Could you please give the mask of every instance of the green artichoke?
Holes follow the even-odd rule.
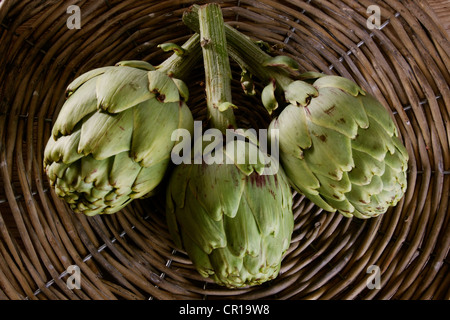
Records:
[[[190,111],[185,103],[187,92],[184,83],[156,69],[148,63],[141,61],[124,61],[116,65],[92,70],[75,79],[67,88],[68,97],[59,114],[44,152],[44,168],[57,195],[65,200],[73,211],[91,215],[116,212],[134,199],[150,195],[162,180],[170,161],[171,151],[175,143],[171,138],[172,132],[179,128],[193,129],[193,119]]]
[[[166,201],[166,213],[170,234],[179,248],[184,248],[200,274],[205,277],[210,277],[218,284],[232,288],[256,285],[275,278],[278,274],[283,255],[289,246],[293,229],[292,196],[289,184],[280,166],[277,174],[264,174],[264,167],[260,163],[252,165],[236,156],[230,159],[230,148],[251,149],[247,152],[258,152],[253,144],[238,140],[228,144],[217,152],[222,152],[227,164],[216,164],[206,159],[203,164],[182,164],[176,167],[170,178]],[[261,151],[260,158],[269,161]],[[235,155],[242,154],[234,151]]]
[[[350,80],[336,76],[327,76],[315,73],[304,74],[312,84],[302,81],[294,81],[286,88],[285,95],[290,104],[271,123],[270,128],[279,129],[280,160],[293,187],[326,211],[338,211],[346,217],[370,218],[385,213],[390,206],[395,206],[404,194],[407,184],[406,176],[408,153],[398,137],[397,129],[389,114],[377,100]]]

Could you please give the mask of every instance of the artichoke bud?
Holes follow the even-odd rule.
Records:
[[[280,166],[278,173],[271,175],[259,174],[263,160],[259,162],[249,156],[240,156],[237,152],[247,151],[254,152],[257,146],[247,141],[237,140],[225,144],[214,151],[222,154],[223,163],[181,164],[174,169],[170,179],[166,196],[166,215],[170,233],[177,246],[185,250],[202,276],[212,278],[217,284],[232,288],[256,285],[275,278],[278,274],[283,256],[289,246],[293,229],[292,196],[286,177]]]
[[[53,126],[51,135],[44,152],[44,168],[58,196],[64,199],[74,211],[90,215],[117,212],[134,199],[150,195],[163,179],[170,160],[171,151],[175,143],[171,138],[172,132],[177,129],[186,129],[192,132],[193,124],[192,114],[184,102],[188,96],[187,88],[181,80],[175,79],[157,70],[146,61],[121,61],[115,66],[105,67],[92,70],[78,77],[68,86],[67,93],[68,97],[61,110]]]
[[[397,204],[406,190],[406,176],[408,157],[407,151],[398,137],[396,126],[386,109],[373,97],[364,91],[351,80],[336,76],[329,76],[311,72],[301,76],[309,82],[294,81],[288,87],[285,93],[286,98],[290,103],[270,125],[279,129],[280,155],[281,162],[293,187],[326,211],[338,211],[347,217],[369,218],[377,216],[387,211],[389,207]],[[297,108],[304,105],[308,108]]]

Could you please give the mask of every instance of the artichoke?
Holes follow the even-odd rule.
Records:
[[[396,205],[403,196],[407,186],[406,176],[408,157],[406,149],[398,137],[397,129],[387,110],[372,96],[348,79],[336,76],[327,76],[314,72],[298,75],[297,71],[298,65],[294,60],[286,56],[271,56],[262,50],[259,45],[235,29],[227,25],[225,30],[229,54],[245,71],[254,75],[264,82],[265,86],[261,93],[261,101],[271,115],[280,105],[287,105],[271,123],[270,129],[279,129],[279,142],[281,163],[292,186],[322,208],[331,212],[338,211],[347,217],[369,218],[379,215],[387,211],[388,207]],[[183,16],[184,23],[196,32],[199,28],[198,17],[198,6],[194,5]]]
[[[201,146],[202,160],[181,164],[175,168],[169,181],[166,198],[166,213],[169,230],[177,246],[185,250],[202,276],[212,278],[217,284],[232,288],[256,285],[274,278],[278,275],[283,255],[289,246],[293,228],[292,199],[291,189],[282,169],[277,162],[259,148],[257,140],[254,136],[240,135],[242,129],[233,130],[233,141],[228,141],[229,131],[236,127],[231,100],[231,74],[224,30],[224,23],[220,8],[217,4],[209,4],[200,7],[199,14],[200,33],[205,71],[205,85],[208,113],[212,127],[205,132],[203,141],[214,141],[206,146]],[[222,142],[224,133],[227,137],[227,142]],[[197,150],[195,141],[193,151]]]
[[[171,138],[172,132],[178,128],[193,130],[193,118],[185,102],[188,96],[185,84],[143,61],[124,61],[116,65],[94,69],[76,78],[67,88],[68,97],[61,110],[54,125],[44,152],[44,168],[57,195],[66,201],[74,212],[92,215],[117,212],[134,199],[151,195],[163,178],[169,164],[171,151],[175,143]]]
[[[293,229],[292,196],[290,186],[280,166],[278,174],[263,174],[264,167],[258,164],[252,165],[235,157],[230,159],[230,148],[243,148],[255,153],[255,145],[239,140],[227,144],[224,148],[215,152],[222,152],[228,163],[231,159],[232,164],[215,164],[207,160],[202,164],[181,164],[175,168],[170,178],[166,201],[166,213],[170,234],[179,248],[184,248],[200,274],[204,277],[212,278],[217,284],[232,288],[256,285],[275,278],[279,272],[282,258],[289,245]],[[267,155],[260,153],[265,162]]]
[[[290,104],[272,122],[270,127],[279,129],[280,158],[283,166],[294,188],[303,194],[326,211],[338,211],[346,217],[370,218],[385,213],[390,206],[395,206],[402,197],[407,187],[406,176],[408,153],[398,137],[397,129],[389,114],[379,102],[353,82],[345,78],[314,73],[308,73],[303,76],[309,78],[311,84],[303,81],[294,81],[287,88],[285,95]]]

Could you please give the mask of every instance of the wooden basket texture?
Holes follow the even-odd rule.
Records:
[[[382,216],[368,220],[348,219],[337,213],[324,212],[300,194],[294,193],[295,225],[291,245],[283,260],[280,275],[274,280],[259,286],[235,290],[223,288],[199,276],[186,254],[174,247],[165,223],[164,192],[152,198],[135,201],[117,214],[91,217],[73,213],[53,192],[43,171],[43,151],[53,123],[64,101],[65,88],[77,75],[100,66],[112,65],[122,60],[140,59],[156,64],[169,56],[156,46],[165,42],[183,43],[192,32],[181,21],[183,11],[198,1],[182,0],[153,1],[127,0],[34,1],[2,0],[0,7],[0,299],[257,299],[450,299],[450,279],[448,254],[450,242],[449,188],[450,184],[449,121],[450,92],[449,87],[450,46],[448,34],[439,24],[434,14],[423,0],[360,0],[262,0],[220,1],[226,22],[252,37],[266,41],[281,53],[295,58],[304,71],[310,70],[343,76],[352,79],[378,98],[391,113],[409,153],[408,189],[401,202]],[[238,68],[233,64],[235,102],[241,107],[237,112],[239,120],[255,127],[267,126],[269,118],[256,99],[245,96],[240,88]],[[203,119],[205,111],[202,65],[188,82],[191,92],[190,106],[196,119]],[[81,14],[80,29],[69,28],[67,22],[75,11],[67,10],[70,5],[78,6]],[[379,28],[369,29],[367,22],[375,23],[369,5],[377,5],[381,12]],[[75,283],[76,271],[80,277],[80,288],[69,288],[68,283]]]

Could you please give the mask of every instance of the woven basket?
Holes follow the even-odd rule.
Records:
[[[450,229],[448,209],[450,178],[449,131],[450,81],[450,45],[448,35],[439,25],[434,14],[423,1],[325,0],[264,0],[220,1],[226,22],[248,35],[266,41],[280,52],[298,60],[302,68],[351,78],[378,98],[392,114],[410,156],[407,191],[401,202],[382,216],[368,220],[348,219],[337,213],[324,212],[301,195],[294,193],[295,225],[291,245],[282,263],[280,276],[260,286],[236,290],[225,289],[199,276],[186,254],[175,248],[167,230],[164,213],[164,193],[149,199],[135,201],[117,214],[92,217],[75,214],[54,194],[43,172],[43,151],[54,121],[64,101],[64,89],[76,76],[93,68],[113,64],[121,60],[138,59],[157,64],[168,56],[156,46],[165,42],[183,43],[192,32],[181,21],[183,11],[196,1],[183,0],[165,1],[98,0],[60,1],[2,0],[0,7],[0,299],[387,299],[450,299],[449,259]],[[255,98],[249,98],[241,94],[237,68],[233,64],[235,103],[241,106],[237,114],[240,121],[256,128],[266,126],[270,120]],[[189,84],[192,98],[189,103],[197,120],[205,117],[202,65]],[[74,12],[66,9],[74,3],[81,9],[81,29],[69,29],[67,22]],[[379,28],[369,29],[367,7],[376,4],[381,14]],[[75,286],[78,273],[81,287]]]

